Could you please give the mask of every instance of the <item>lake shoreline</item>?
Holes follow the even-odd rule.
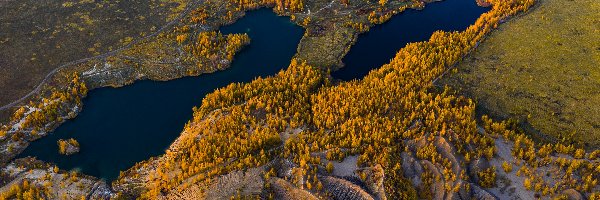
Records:
[[[82,79],[86,79],[89,88],[93,91],[106,88],[121,88],[142,81],[148,80],[162,82],[175,80],[191,76],[180,73],[165,73],[165,71],[148,71],[144,72],[120,61],[116,64],[109,62],[105,59],[93,59],[84,63],[67,67],[61,70],[49,81],[43,86],[39,96],[32,96],[30,99],[34,102],[40,101],[48,91],[61,88],[68,83],[67,77],[72,73],[83,73]],[[52,122],[45,126],[35,136],[31,135],[31,131],[24,131],[27,139],[12,141],[0,138],[0,154],[5,155],[0,161],[0,163],[6,163],[18,155],[29,146],[29,142],[35,141],[38,139],[46,136],[68,120],[77,118],[81,109],[84,105],[77,103],[68,103],[69,109],[60,111],[65,115],[58,116],[59,120]],[[261,9],[273,9],[272,5],[263,5],[256,7],[250,7],[246,9],[235,13],[234,17],[226,20],[222,19],[214,21],[209,21],[207,26],[195,27],[201,30],[215,30],[217,27],[230,25],[234,23],[245,16],[247,12],[251,12]],[[292,16],[292,23],[311,29],[320,25],[316,24],[302,24],[306,19],[312,17],[319,18],[327,16],[317,13],[313,13],[309,15],[304,15],[288,11],[284,11],[275,13],[279,16]],[[147,44],[152,44],[155,39],[151,37],[147,37],[140,42],[138,46],[134,45],[130,48],[136,51],[144,52]],[[359,9],[376,9],[372,5],[367,4],[354,7],[346,7],[338,5],[334,5],[331,9],[340,9],[349,10],[355,12]],[[386,4],[387,10],[395,14],[402,13],[406,4]],[[227,69],[228,67],[222,68],[213,68],[209,70],[195,73],[191,77],[200,76],[204,74],[209,74]],[[337,59],[341,60],[344,55],[348,52],[355,41],[340,46],[346,51],[341,51]],[[302,50],[299,44],[297,50],[295,57],[302,57],[301,55],[310,50],[308,49]],[[185,16],[195,4],[190,4],[185,10],[180,19],[185,19]],[[308,38],[319,38],[314,36],[303,35],[300,44]],[[127,55],[127,49],[112,57],[118,57],[119,54]],[[174,27],[184,22],[170,23],[170,26]],[[358,21],[364,21],[366,17],[361,15]],[[7,114],[15,111],[12,110],[1,111]],[[325,64],[334,69],[336,65]],[[12,126],[14,122],[8,122],[8,125]],[[357,34],[353,34],[352,38],[356,38]],[[169,29],[167,26],[161,29]],[[160,37],[159,33],[154,37]],[[420,5],[409,5],[418,7]],[[370,24],[371,27],[376,24]],[[333,47],[335,50],[339,47]]]

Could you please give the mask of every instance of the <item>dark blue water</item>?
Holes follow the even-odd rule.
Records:
[[[83,101],[84,105],[82,112],[74,119],[64,123],[50,135],[32,143],[20,156],[34,156],[39,159],[57,164],[62,169],[79,169],[83,173],[103,178],[110,181],[118,177],[119,171],[123,171],[140,161],[163,154],[165,149],[178,137],[185,123],[192,118],[192,108],[199,105],[206,94],[234,82],[249,82],[256,77],[272,75],[289,65],[291,59],[303,34],[303,29],[291,23],[289,18],[277,16],[268,9],[261,9],[256,11],[252,11],[232,25],[221,28],[223,34],[248,32],[252,42],[236,55],[231,67],[224,71],[193,77],[188,77],[166,82],[148,81],[139,81],[134,84],[120,88],[104,88],[92,90]],[[75,138],[81,145],[80,153],[69,156],[59,155],[56,141],[62,138]]]
[[[478,17],[489,9],[477,5],[475,0],[442,0],[444,1],[427,4],[423,10],[408,10],[392,17],[388,22],[374,27],[368,32],[359,36],[357,42],[343,59],[344,67],[331,73],[333,77],[343,80],[359,79],[365,76],[371,70],[388,63],[395,55],[397,51],[408,43],[428,40],[433,33],[438,30],[449,31],[462,31],[475,22]]]

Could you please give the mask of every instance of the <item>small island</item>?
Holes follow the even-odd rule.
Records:
[[[75,139],[71,138],[67,140],[61,139],[58,140],[57,143],[59,147],[59,153],[63,155],[71,155],[79,152],[80,150],[80,146],[78,142]]]

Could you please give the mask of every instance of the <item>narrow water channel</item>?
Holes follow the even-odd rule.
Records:
[[[269,8],[248,12],[246,16],[231,25],[220,28],[223,34],[248,32],[252,42],[236,55],[231,67],[223,71],[194,77],[189,77],[163,82],[145,80],[120,88],[102,88],[90,91],[88,96],[83,100],[84,106],[82,112],[74,119],[67,121],[49,135],[33,142],[20,156],[34,156],[41,160],[54,163],[62,169],[77,169],[83,173],[111,181],[118,177],[120,171],[130,168],[137,162],[163,154],[165,149],[178,137],[185,123],[192,118],[192,108],[199,105],[206,94],[234,82],[249,82],[257,77],[272,75],[289,65],[303,34],[303,29],[291,23],[288,17],[278,17]],[[58,154],[57,139],[74,138],[79,141],[82,150],[77,154],[66,156]]]
[[[345,80],[360,79],[366,75],[371,70],[379,67],[387,63],[393,58],[398,50],[404,47],[408,43],[428,40],[433,33],[438,30],[449,31],[462,31],[475,22],[478,17],[489,9],[477,5],[475,0],[445,0],[438,2],[428,3],[423,10],[408,10],[392,17],[388,22],[371,28],[369,32],[359,35],[356,43],[342,60],[345,66],[337,71],[332,72],[332,76],[338,79]]]

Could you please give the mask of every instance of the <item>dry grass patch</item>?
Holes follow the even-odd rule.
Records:
[[[458,65],[458,73],[446,77],[442,82],[461,90],[479,101],[482,110],[498,117],[515,117],[526,123],[526,127],[532,127],[532,132],[541,133],[536,136],[552,141],[572,142],[590,148],[600,146],[600,73],[600,11],[600,2],[595,0],[538,0],[535,8],[526,14],[501,26],[498,31],[492,33],[475,52]]]

